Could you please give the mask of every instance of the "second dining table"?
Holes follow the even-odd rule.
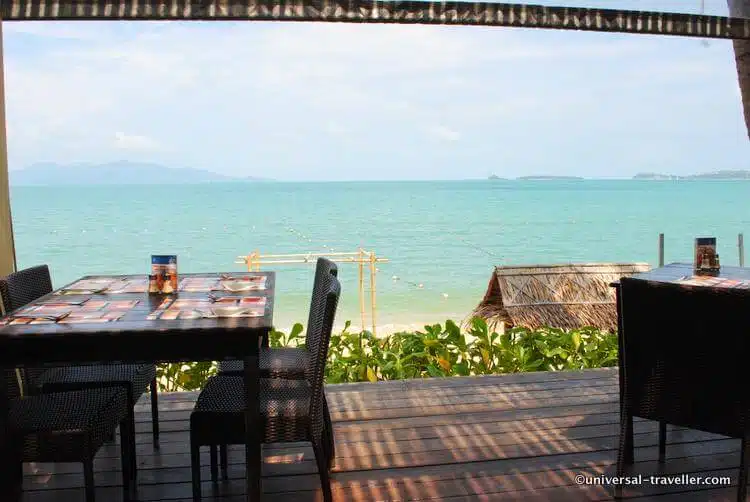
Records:
[[[258,358],[260,341],[267,339],[272,328],[275,282],[275,272],[181,274],[177,291],[168,295],[148,293],[148,275],[87,276],[57,290],[0,319],[0,369],[105,363],[132,363],[218,361],[226,359],[244,359],[244,372],[246,412],[246,492],[248,501],[260,501],[261,450]],[[7,462],[21,462],[0,450],[0,479],[0,487],[19,482],[8,475],[18,469]],[[3,389],[0,399],[0,423],[7,423],[8,401]],[[20,493],[20,487],[15,487],[14,493]]]

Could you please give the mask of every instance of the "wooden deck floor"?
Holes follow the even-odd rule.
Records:
[[[592,370],[583,372],[539,373],[486,377],[418,380],[372,384],[328,385],[327,389],[336,433],[337,457],[333,475],[333,492],[335,501],[477,500],[496,501],[612,501],[611,486],[577,486],[575,476],[613,475],[618,441],[618,391],[616,370]],[[657,464],[657,428],[655,423],[636,420],[636,473],[663,475],[690,473],[696,476],[731,476],[731,487],[683,485],[657,486],[647,484],[625,488],[625,495],[634,502],[735,501],[740,440],[676,428],[669,428],[666,465]],[[196,395],[192,393],[164,394],[161,400],[162,448],[155,454],[151,444],[148,400],[139,405],[137,413],[139,480],[139,501],[191,500],[188,418]],[[322,500],[311,448],[268,445],[264,450],[263,500],[285,502]],[[31,502],[83,500],[81,464],[26,465],[25,499]],[[118,445],[105,445],[95,466],[98,502],[121,501]],[[204,500],[242,501],[244,468],[242,448],[234,447],[230,455],[230,480],[214,488],[209,480],[203,483]],[[208,479],[208,451],[203,451],[203,480]]]

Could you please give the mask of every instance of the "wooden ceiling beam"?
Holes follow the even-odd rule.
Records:
[[[479,2],[441,2],[409,1],[391,2],[360,0],[292,0],[281,2],[273,0],[4,0],[0,4],[0,16],[7,21],[94,20],[211,20],[288,21],[450,25],[556,29],[727,39],[750,39],[750,20],[697,14],[637,11],[616,9],[604,9]]]

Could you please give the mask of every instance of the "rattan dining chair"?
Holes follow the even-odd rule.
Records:
[[[745,365],[750,345],[745,329],[750,309],[750,294],[742,288],[694,286],[625,277],[620,282],[623,299],[622,342],[620,371],[625,371],[617,468],[617,476],[625,475],[627,467],[634,463],[634,417],[659,421],[659,462],[665,462],[665,435],[661,424],[672,424],[689,429],[740,439],[737,502],[745,502],[747,497],[748,470],[750,463],[750,395],[740,369]]]
[[[320,315],[320,311],[324,308],[326,291],[325,286],[327,276],[337,277],[338,269],[336,263],[320,256],[317,260],[307,326],[308,326],[304,347],[293,347],[261,348],[259,356],[259,369],[261,378],[272,378],[292,380],[301,380],[305,378],[308,362],[311,356],[317,353],[317,346],[319,342],[315,334],[311,334],[309,328],[312,324],[313,319]],[[335,458],[335,439],[326,397],[324,390],[321,394],[323,402],[322,406],[324,417],[324,444],[330,470]],[[242,361],[238,360],[229,360],[218,363],[218,375],[235,376],[241,376],[244,368]],[[220,450],[223,475],[226,480],[227,458],[226,446],[221,445]],[[212,446],[211,456],[215,459],[215,453]]]
[[[323,306],[310,321],[308,336],[312,336],[319,340],[316,351],[308,360],[305,380],[261,379],[260,398],[261,432],[264,443],[296,442],[310,442],[315,455],[325,501],[330,502],[332,498],[328,465],[324,443],[323,382],[332,328],[340,294],[340,284],[336,276],[330,275],[324,278],[321,288],[325,293]],[[200,459],[200,447],[207,445],[245,444],[245,417],[244,382],[242,376],[218,375],[210,378],[199,395],[190,419],[191,457],[193,492],[193,501],[198,502],[201,498]],[[211,472],[213,481],[217,482],[217,471],[213,454]]]
[[[134,434],[129,418],[129,405],[125,390],[118,387],[22,396],[16,371],[7,369],[3,372],[4,388],[8,405],[7,440],[8,450],[12,454],[0,459],[0,469],[6,470],[16,478],[18,487],[22,485],[22,462],[66,463],[79,462],[83,463],[85,495],[86,502],[95,502],[95,490],[93,470],[94,457],[109,436],[114,434],[119,424],[121,439],[121,460],[124,500],[130,500],[135,477],[132,446]],[[7,487],[3,487],[6,494]]]
[[[152,433],[154,449],[159,449],[159,425],[156,374],[156,366],[152,364],[113,364],[106,364],[75,366],[66,366],[50,368],[27,368],[23,370],[26,388],[22,390],[27,394],[47,393],[107,387],[121,387],[126,391],[130,408],[130,423],[134,428],[134,405],[149,386],[151,390]],[[16,272],[0,279],[0,294],[6,313],[14,311],[32,302],[53,291],[50,273],[47,265],[40,265]]]

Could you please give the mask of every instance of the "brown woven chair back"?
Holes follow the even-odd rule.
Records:
[[[310,415],[312,419],[313,427],[323,427],[323,421],[315,419],[322,416],[322,398],[325,369],[328,354],[330,339],[341,290],[339,281],[336,276],[328,275],[321,280],[321,288],[324,293],[323,309],[319,309],[319,315],[311,319],[308,336],[312,335],[316,340],[317,347],[308,360],[308,367],[306,373],[306,377],[312,392],[310,404]],[[322,431],[316,430],[316,434]]]
[[[26,305],[53,291],[49,269],[47,265],[40,265],[19,271],[0,279],[0,295],[7,314]]]
[[[750,423],[750,395],[742,370],[750,353],[750,294],[739,289],[698,287],[629,278],[623,278],[621,282],[623,301],[623,336],[624,396],[632,415],[729,436],[742,437]]]
[[[319,351],[320,334],[311,328],[316,320],[322,316],[325,305],[329,284],[326,280],[329,276],[337,277],[338,269],[336,263],[330,260],[320,257],[317,261],[309,314],[305,342],[306,347],[311,353],[315,354]]]
[[[6,314],[21,308],[47,294],[53,291],[50,273],[48,265],[40,265],[18,271],[0,279],[0,295]],[[45,368],[26,368],[17,372],[12,370],[12,377],[6,378],[9,387],[6,387],[11,397],[15,397],[19,391],[18,384],[22,385],[24,393],[28,393],[27,383],[35,381],[38,376],[45,371]],[[14,394],[9,390],[14,384],[16,388]]]

